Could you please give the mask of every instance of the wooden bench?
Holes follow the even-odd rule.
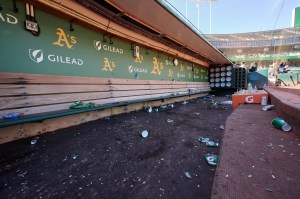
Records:
[[[159,100],[163,100],[169,98],[174,98],[184,96],[210,92],[209,82],[183,82],[169,81],[147,80],[124,79],[108,78],[83,77],[65,76],[40,75],[12,73],[0,73],[0,116],[15,112],[24,113],[24,115],[18,119],[4,120],[3,118],[0,122],[0,127],[42,120],[85,112],[126,105],[141,102]],[[81,101],[85,103],[92,102],[96,103],[97,107],[74,110],[68,107],[75,101]],[[193,88],[196,92],[190,93],[187,89]]]

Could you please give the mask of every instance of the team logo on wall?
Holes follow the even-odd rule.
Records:
[[[101,42],[99,41],[94,40],[94,45],[95,49],[99,51],[100,49],[101,51]]]
[[[42,62],[44,57],[43,56],[43,51],[39,49],[40,50],[29,49],[29,56],[31,59],[33,61],[37,63],[38,63]]]
[[[253,96],[247,96],[245,99],[246,102],[249,103],[253,103],[254,101],[254,100]]]

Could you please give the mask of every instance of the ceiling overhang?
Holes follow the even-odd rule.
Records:
[[[159,40],[169,46],[185,52],[186,53],[210,64],[229,64],[231,63],[224,55],[198,34],[193,31],[193,30],[183,23],[175,16],[154,0],[141,1],[139,0],[98,0],[94,1],[90,0],[78,0],[87,4],[98,5],[99,8],[107,9],[107,13],[116,18],[117,17],[123,23],[128,23],[141,30],[147,33],[149,37],[153,37],[154,39]]]

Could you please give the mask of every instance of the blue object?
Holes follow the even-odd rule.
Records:
[[[21,115],[18,113],[9,113],[11,114],[4,115],[3,118],[8,119],[15,119],[19,117]]]

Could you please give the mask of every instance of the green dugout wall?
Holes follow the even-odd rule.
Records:
[[[100,32],[92,31],[73,22],[74,31],[70,31],[70,22],[36,9],[35,17],[40,28],[40,36],[35,36],[24,29],[24,22],[26,18],[25,4],[17,1],[19,12],[15,13],[11,1],[2,1],[4,8],[0,13],[0,33],[1,47],[0,72],[24,73],[29,74],[39,74],[88,77],[134,79],[175,81],[196,82],[208,82],[208,72],[207,68],[179,59],[177,67],[173,63],[174,57],[170,57],[164,54],[140,46],[140,58],[133,58],[133,51],[131,43],[111,36],[99,31]]]
[[[208,68],[179,58],[170,56],[152,49],[140,46],[139,57],[134,58],[132,47],[138,44],[107,34],[104,30],[88,29],[92,25],[83,23],[79,25],[76,21],[72,24],[74,31],[70,31],[70,21],[53,15],[54,11],[46,8],[44,4],[38,4],[42,9],[49,10],[49,14],[36,8],[34,14],[41,33],[37,36],[24,29],[24,22],[26,18],[26,5],[22,2],[17,0],[18,13],[14,12],[13,1],[0,1],[4,9],[0,11],[0,40],[1,44],[0,53],[0,116],[15,113],[22,113],[21,117],[12,120],[0,119],[0,143],[8,142],[13,140],[31,136],[83,123],[104,117],[141,109],[146,106],[158,106],[195,98],[205,95],[210,91],[208,80]],[[81,101],[85,103],[93,102],[97,106],[84,109],[68,109],[74,101]],[[70,12],[60,10],[63,17],[70,18]],[[177,66],[172,62],[175,58],[179,59]],[[84,15],[78,14],[80,19]],[[171,48],[172,53],[177,51]],[[182,53],[180,56],[187,57]],[[166,47],[164,52],[168,52]]]

